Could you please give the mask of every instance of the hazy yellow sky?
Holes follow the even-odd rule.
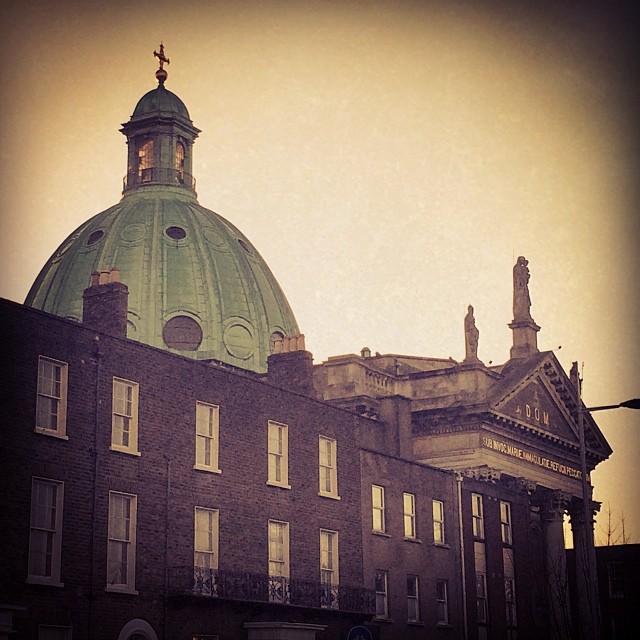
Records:
[[[0,296],[22,302],[39,270],[63,239],[85,220],[118,201],[126,166],[126,142],[117,129],[129,118],[138,99],[155,85],[153,51],[163,39],[170,62],[167,86],[185,101],[195,125],[203,130],[194,150],[199,201],[240,227],[261,252],[284,289],[316,361],[369,346],[373,351],[460,358],[464,357],[463,320],[468,304],[473,304],[480,333],[479,355],[486,363],[506,360],[511,342],[511,269],[518,254],[530,260],[532,315],[540,326],[540,349],[563,348],[556,354],[567,370],[574,360],[584,363],[584,397],[588,405],[608,404],[640,395],[638,321],[638,142],[636,116],[638,78],[633,37],[639,23],[630,3],[585,0],[399,1],[171,1],[106,2],[28,0],[0,7],[2,84],[2,170],[0,174]],[[624,513],[634,541],[640,541],[640,508],[636,494],[640,479],[640,413],[620,410],[595,415],[615,454],[595,472],[596,498]]]

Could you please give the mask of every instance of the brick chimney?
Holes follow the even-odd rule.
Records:
[[[120,271],[116,266],[111,269],[92,273],[89,286],[83,293],[83,323],[101,332],[117,337],[127,337],[128,287],[120,281]]]
[[[274,352],[267,359],[268,370],[267,377],[268,382],[285,389],[312,397],[315,396],[313,385],[313,357],[311,353],[305,350],[305,340],[303,334],[291,336],[285,336],[274,343]]]

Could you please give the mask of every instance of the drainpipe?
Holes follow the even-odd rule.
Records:
[[[458,510],[459,530],[461,569],[462,597],[463,609],[463,639],[467,640],[468,636],[467,605],[466,583],[465,564],[465,557],[464,536],[462,502],[462,485],[463,477],[460,472],[456,472]]]
[[[88,632],[87,637],[92,638],[93,618],[94,582],[94,568],[96,564],[95,551],[96,521],[98,494],[98,432],[99,410],[99,391],[101,360],[104,354],[100,348],[100,337],[96,335],[94,339],[94,350],[92,359],[95,373],[94,396],[93,450],[92,452],[93,462],[93,479],[92,524],[90,546],[90,568],[88,602]]]

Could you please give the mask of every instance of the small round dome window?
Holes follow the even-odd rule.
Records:
[[[201,327],[195,320],[187,316],[175,316],[166,322],[163,331],[163,339],[167,346],[171,348],[183,351],[196,351],[201,344],[203,336]]]
[[[96,230],[90,234],[86,242],[87,245],[92,245],[96,243],[100,240],[101,240],[104,235],[104,231],[102,230]]]
[[[186,238],[186,230],[178,226],[169,226],[165,231],[166,235],[170,238],[174,240],[180,240]]]
[[[251,250],[251,249],[247,243],[243,240],[242,239],[238,239],[238,242],[244,251],[250,254],[252,253]]]

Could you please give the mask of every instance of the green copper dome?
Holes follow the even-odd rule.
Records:
[[[195,182],[191,176],[192,145],[199,132],[194,126],[182,101],[161,84],[140,99],[131,119],[122,128],[128,143],[128,169],[121,202],[88,220],[66,239],[43,268],[27,296],[25,304],[60,316],[82,320],[83,290],[88,287],[91,273],[119,267],[121,280],[129,289],[128,312],[128,337],[161,348],[199,359],[214,359],[257,372],[266,372],[266,360],[276,336],[299,334],[299,329],[284,294],[265,262],[247,238],[235,227],[216,213],[201,206],[196,199]]]

